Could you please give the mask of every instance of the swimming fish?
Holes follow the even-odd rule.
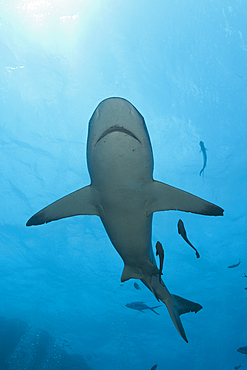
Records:
[[[244,273],[245,274],[241,277],[246,277],[247,279],[247,275]]]
[[[158,241],[157,240],[156,247],[156,256],[159,256],[160,262],[159,276],[159,280],[161,283],[161,278],[163,266],[164,258],[164,250],[161,243]]]
[[[151,370],[156,370],[157,369],[157,365],[153,365],[155,366],[152,366]]]
[[[202,172],[203,174],[207,163],[207,157],[206,150],[207,150],[204,145],[204,142],[202,141],[200,141],[199,146],[200,144],[202,154],[203,156],[203,166],[199,174],[201,177]]]
[[[135,282],[134,285],[134,286],[136,289],[141,291],[141,289],[140,285]]]
[[[239,349],[236,350],[239,352],[243,354],[247,354],[247,346],[242,346],[244,347],[240,347]]]
[[[31,217],[27,222],[27,226],[42,224],[68,217],[79,215],[95,215],[99,216],[112,243],[124,262],[124,268],[121,278],[122,282],[132,278],[141,280],[166,306],[175,326],[183,339],[188,342],[179,315],[189,312],[198,312],[203,306],[169,293],[163,281],[159,281],[159,270],[156,264],[151,242],[152,226],[152,217],[154,212],[170,210],[177,210],[199,214],[217,216],[223,216],[223,209],[189,193],[153,179],[153,156],[151,144],[146,125],[143,117],[132,104],[124,99],[115,97],[103,100],[95,110],[89,122],[87,145],[87,161],[91,184],[72,193],[54,202]]]
[[[200,256],[197,250],[189,241],[187,237],[187,236],[183,222],[181,219],[179,219],[178,224],[178,232],[187,243],[195,250],[197,258],[200,258]]]
[[[236,264],[234,264],[227,267],[230,268],[234,268],[238,266],[239,266],[239,265],[241,262],[239,258],[239,262]]]
[[[236,368],[236,370],[240,368],[241,366],[242,368],[241,364],[239,365],[234,367],[235,370]]]
[[[155,314],[159,315],[159,313],[158,313],[153,309],[160,307],[161,307],[161,305],[153,307],[151,307],[147,306],[144,302],[134,302],[126,304],[126,307],[140,311],[144,313],[143,310],[145,310],[149,309],[155,313]]]

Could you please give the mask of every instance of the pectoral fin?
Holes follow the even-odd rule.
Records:
[[[79,215],[98,215],[98,211],[94,203],[93,198],[93,194],[91,186],[87,186],[72,193],[56,201],[43,209],[37,213],[33,216],[27,221],[26,226],[38,225],[50,222],[56,220],[68,217]]]
[[[190,212],[198,214],[207,215],[212,215],[214,216],[223,215],[224,210],[221,208],[215,205],[189,193],[161,182],[154,181],[152,185],[151,198],[149,199],[147,213],[149,215],[154,212],[160,211],[173,210],[177,210],[186,212]]]

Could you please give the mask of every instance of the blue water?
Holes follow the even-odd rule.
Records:
[[[37,370],[41,369],[148,370],[157,363],[157,370],[165,369],[182,370],[232,369],[240,364],[247,370],[247,358],[236,349],[247,345],[246,309],[247,287],[246,227],[247,89],[247,5],[245,1],[168,0],[83,0],[13,1],[0,2],[0,221],[0,330],[0,369]],[[151,292],[140,282],[141,290],[134,289],[134,279],[120,284],[123,262],[110,242],[99,218],[91,216],[75,217],[37,227],[26,228],[25,223],[34,213],[61,197],[89,183],[85,149],[89,119],[100,101],[111,96],[120,96],[130,101],[144,116],[151,139],[155,161],[154,178],[197,195],[224,208],[225,217],[209,217],[177,212],[162,212],[154,214],[153,229],[153,246],[158,239],[165,248],[164,281],[171,292],[201,304],[204,308],[196,314],[188,313],[181,317],[189,342],[185,343],[176,330],[164,305],[157,309],[159,316],[148,310],[143,313],[125,307],[128,302],[142,301],[151,307],[159,305]],[[180,217],[184,222],[189,240],[199,251],[201,258],[197,259],[194,252],[177,233],[177,223]],[[198,175],[204,163],[199,141],[204,141],[207,152],[207,164],[203,176]],[[240,258],[241,262],[236,268],[228,269],[229,265],[237,264]]]

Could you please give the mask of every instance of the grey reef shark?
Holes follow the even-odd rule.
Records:
[[[44,224],[55,220],[78,215],[95,215],[99,216],[112,243],[124,262],[124,267],[121,278],[122,282],[132,278],[141,280],[155,296],[165,304],[176,328],[184,340],[188,342],[185,332],[180,319],[180,315],[189,312],[198,312],[202,306],[173,294],[170,294],[163,281],[158,279],[160,272],[156,264],[151,242],[153,212],[175,210],[213,216],[223,215],[223,209],[189,193],[153,179],[153,156],[151,144],[144,118],[130,102],[121,98],[113,97],[104,100],[97,106],[89,122],[87,146],[87,164],[91,180],[91,184],[67,195],[46,207],[27,220],[27,226]]]

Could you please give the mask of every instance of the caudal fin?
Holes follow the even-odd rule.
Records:
[[[180,315],[190,312],[198,312],[202,307],[200,304],[187,300],[176,295],[170,293],[162,280],[159,283],[159,275],[155,274],[150,276],[146,278],[142,278],[141,281],[146,285],[148,289],[153,292],[158,301],[162,301],[166,306],[168,310],[172,320],[179,333],[186,342],[188,342],[183,326],[180,319]],[[153,255],[151,255],[151,261],[155,260],[154,259]]]
[[[183,326],[180,319],[180,315],[185,314],[183,313],[194,312],[196,313],[203,308],[202,307],[201,305],[185,299],[176,295],[172,294],[171,295],[172,301],[171,299],[168,303],[164,301],[162,302],[166,304],[166,305],[173,322],[178,331],[182,337],[186,342],[188,342]]]

